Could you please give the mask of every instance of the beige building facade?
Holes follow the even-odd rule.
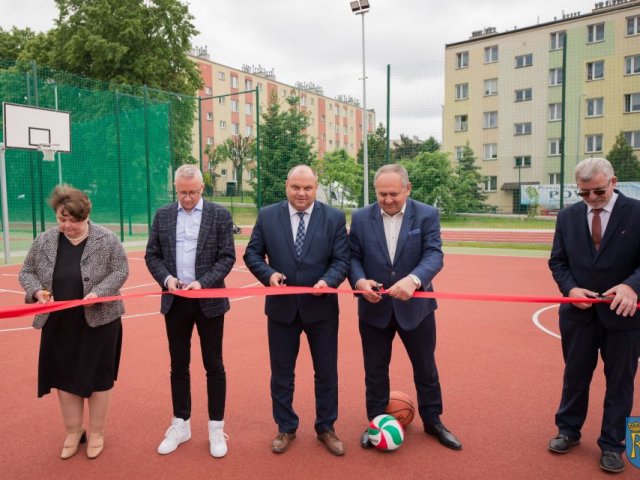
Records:
[[[556,185],[561,183],[561,155],[562,119],[564,111],[564,184],[573,184],[573,167],[582,159],[591,156],[606,156],[621,130],[629,143],[640,153],[640,0],[611,0],[585,4],[594,8],[588,13],[569,13],[554,21],[499,33],[492,27],[477,31],[467,40],[445,46],[445,103],[443,113],[443,148],[451,154],[454,162],[468,142],[486,179],[484,189],[488,196],[487,203],[504,213],[522,213],[525,208],[521,201],[521,191],[528,185]],[[566,41],[566,60],[563,64],[563,49]],[[565,90],[565,104],[563,109],[563,83]]]

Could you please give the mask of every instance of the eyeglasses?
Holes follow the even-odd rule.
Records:
[[[179,191],[178,190],[177,195],[182,198],[193,197],[191,198],[199,196],[201,193],[201,191],[199,190],[197,191]]]
[[[595,189],[578,191],[577,195],[583,198],[587,198],[589,197],[591,193],[593,193],[598,196],[602,196],[606,194],[608,188],[611,182],[611,180],[609,180],[608,184],[604,187],[599,188]]]

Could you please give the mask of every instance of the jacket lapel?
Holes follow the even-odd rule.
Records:
[[[169,210],[167,238],[169,253],[170,257],[173,259],[173,263],[174,269],[177,261],[176,256],[176,231],[177,225],[178,207],[178,203],[176,202],[173,208]]]
[[[200,223],[196,253],[196,259],[200,256],[205,243],[205,239],[209,234],[209,232],[213,225],[214,210],[211,205],[207,201],[203,201],[203,209]],[[175,227],[173,230],[175,235]],[[173,243],[175,244],[175,239]]]
[[[376,204],[374,204],[370,207],[371,209],[371,214],[370,218],[371,222],[371,227],[373,231],[375,237],[379,245],[380,251],[384,252],[384,256],[389,266],[392,266],[392,263],[388,249],[385,236],[383,222],[380,211],[380,207]]]
[[[605,248],[613,236],[624,215],[626,203],[626,197],[618,192],[618,197],[614,205],[602,239],[600,247],[595,255],[598,257]]]
[[[284,233],[285,239],[291,253],[292,258],[296,259],[295,247],[293,237],[293,233],[291,225],[291,219],[289,214],[288,201],[283,201],[279,209],[278,216],[278,222],[281,226],[282,230]]]

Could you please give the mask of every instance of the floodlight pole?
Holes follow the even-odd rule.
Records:
[[[362,62],[363,102],[363,175],[364,179],[363,190],[363,206],[369,205],[369,175],[368,152],[368,116],[366,96],[366,78],[365,55],[365,26],[364,15],[369,11],[370,7],[369,2],[362,2],[358,0],[358,2],[351,2],[351,7],[354,14],[361,15],[362,21]]]
[[[3,233],[4,255],[4,261],[6,266],[10,261],[10,247],[9,243],[10,239],[9,231],[8,208],[8,201],[7,188],[6,175],[5,152],[5,148],[4,143],[0,142],[0,183],[2,199],[2,223]]]

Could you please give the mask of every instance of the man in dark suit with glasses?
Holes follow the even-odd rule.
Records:
[[[616,189],[617,180],[610,162],[601,158],[591,158],[580,161],[574,170],[579,196],[584,200],[559,211],[549,266],[563,296],[578,299],[595,299],[603,297],[610,299],[611,303],[580,302],[560,305],[559,320],[565,366],[561,401],[555,419],[559,434],[549,442],[548,449],[555,453],[568,453],[580,440],[582,427],[587,415],[590,384],[597,363],[599,350],[604,363],[606,387],[601,433],[597,442],[602,452],[599,467],[608,472],[616,473],[625,470],[621,454],[625,451],[625,419],[632,413],[634,380],[637,371],[640,352],[640,314],[637,310],[638,294],[640,290],[640,201],[626,197]]]

